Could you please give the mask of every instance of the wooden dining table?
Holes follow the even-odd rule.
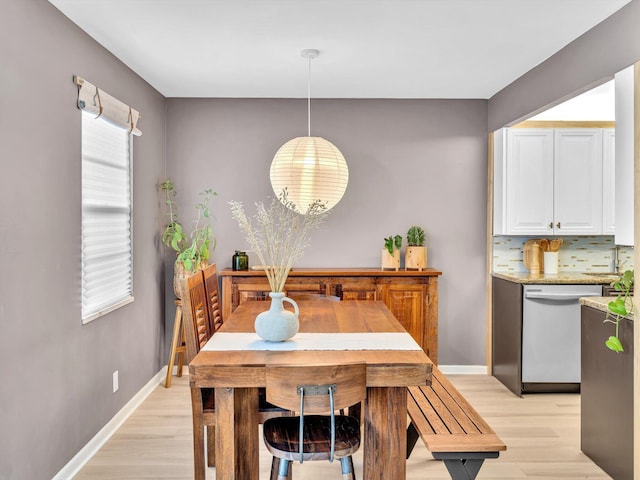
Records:
[[[216,476],[217,480],[258,480],[259,474],[258,387],[265,387],[265,366],[270,365],[293,365],[312,370],[314,365],[366,362],[367,397],[364,405],[363,454],[363,480],[398,480],[406,478],[407,385],[430,385],[432,362],[381,301],[346,301],[314,300],[299,302],[300,329],[297,335],[285,342],[270,344],[255,336],[254,323],[257,314],[267,309],[268,304],[256,301],[243,303],[226,319],[224,324],[189,364],[191,388],[215,388],[216,418],[216,435],[215,442]],[[205,479],[204,467],[195,472],[196,480]]]

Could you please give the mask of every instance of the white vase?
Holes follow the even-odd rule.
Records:
[[[255,330],[258,336],[267,341],[274,342],[282,342],[294,336],[298,331],[299,326],[298,313],[299,313],[298,306],[295,301],[287,297],[281,292],[270,292],[271,302],[270,309],[261,313],[256,317],[255,326]],[[284,309],[283,302],[287,302],[293,305],[294,312],[289,311]]]

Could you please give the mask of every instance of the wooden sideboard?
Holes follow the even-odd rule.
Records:
[[[422,347],[433,363],[437,365],[438,341],[438,277],[442,272],[429,268],[419,271],[411,270],[387,271],[371,268],[333,269],[321,269],[293,269],[289,274],[284,290],[286,294],[317,293],[337,296],[345,301],[370,300],[382,300],[402,325]],[[235,271],[225,269],[219,272],[222,279],[222,318],[227,318],[238,305],[245,301],[268,301],[270,289],[267,278],[263,271]]]

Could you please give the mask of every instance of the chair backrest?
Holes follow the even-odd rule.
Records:
[[[223,320],[221,312],[221,306],[219,292],[217,269],[215,264],[210,264],[202,272],[203,276],[208,308],[209,319],[210,323],[210,330],[211,334],[215,333],[223,324]]]
[[[335,390],[332,396],[335,410],[346,408],[364,400],[366,395],[366,366],[364,362],[339,365],[266,365],[266,401],[287,410],[296,411],[301,411],[301,399],[298,387],[305,387],[304,402],[304,413],[326,413],[331,411],[328,390],[328,386],[335,385]]]
[[[183,322],[185,334],[185,340],[187,351],[187,355],[191,360],[195,356],[211,337],[208,303],[203,279],[203,275],[201,271],[197,272],[183,280],[182,291],[187,293],[183,295]]]
[[[292,292],[287,294],[288,297],[296,301],[306,301],[323,300],[340,301],[340,297],[336,296],[316,293],[298,293]]]

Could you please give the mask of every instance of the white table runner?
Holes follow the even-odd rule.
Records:
[[[282,342],[270,342],[262,340],[254,333],[235,333],[219,332],[214,334],[202,349],[204,351],[240,351],[244,350],[265,351],[325,350],[422,350],[409,333],[386,332],[376,333],[298,333],[292,339]]]

